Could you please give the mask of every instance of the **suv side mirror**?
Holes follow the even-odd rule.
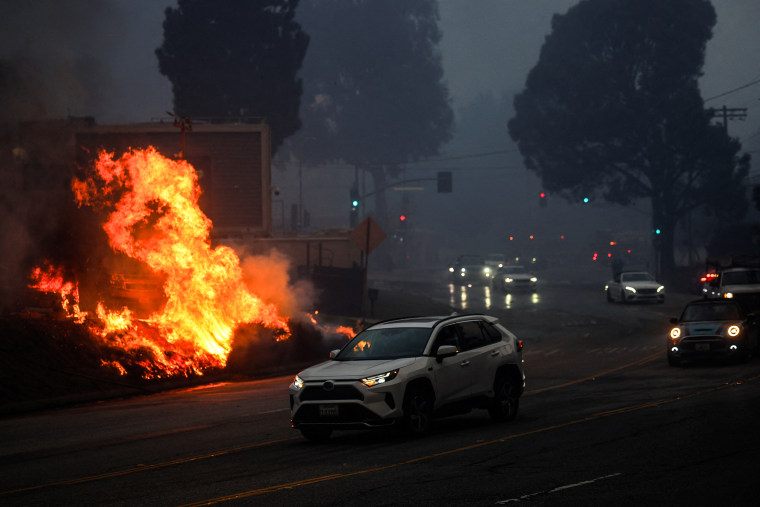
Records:
[[[331,351],[330,350],[329,357],[331,359],[335,359],[335,358],[338,354],[340,351],[340,349],[336,349]]]
[[[436,360],[440,363],[444,358],[453,356],[458,353],[457,347],[453,345],[441,345],[436,352]]]

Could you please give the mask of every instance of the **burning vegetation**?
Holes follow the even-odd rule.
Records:
[[[110,248],[103,252],[91,251],[84,273],[47,261],[32,270],[29,287],[41,293],[54,294],[66,321],[85,331],[100,352],[100,366],[120,375],[137,375],[145,379],[198,375],[232,366],[239,370],[263,367],[262,356],[273,362],[311,359],[310,354],[322,354],[323,329],[311,315],[300,313],[303,301],[309,298],[308,289],[291,285],[285,260],[274,255],[268,258],[240,257],[234,249],[224,245],[212,246],[210,239],[211,221],[197,204],[201,191],[195,169],[187,161],[168,159],[152,148],[127,152],[117,159],[112,153],[100,152],[93,165],[71,184],[76,205],[101,217],[101,230]],[[354,331],[343,328],[331,334],[351,335]],[[292,343],[292,347],[278,346],[284,342]]]

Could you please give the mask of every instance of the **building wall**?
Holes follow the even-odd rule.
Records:
[[[79,164],[90,164],[102,149],[112,152],[117,156],[131,149],[142,149],[152,146],[165,156],[172,158],[184,157],[196,169],[203,194],[199,205],[214,224],[213,234],[220,236],[231,234],[247,234],[259,237],[271,235],[271,202],[270,139],[268,126],[261,124],[194,124],[191,131],[182,132],[171,123],[152,123],[147,124],[113,125],[92,125],[79,128],[75,134],[76,159]]]

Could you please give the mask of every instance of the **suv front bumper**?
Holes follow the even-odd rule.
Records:
[[[304,383],[301,389],[290,388],[291,423],[293,428],[309,425],[340,427],[345,429],[380,427],[394,424],[402,415],[403,392],[399,392],[404,386],[398,383],[389,383],[381,388],[371,389],[356,381],[338,382],[313,381]]]

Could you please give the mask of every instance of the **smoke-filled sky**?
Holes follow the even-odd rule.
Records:
[[[68,116],[94,116],[99,124],[141,122],[165,116],[172,107],[171,84],[159,73],[155,49],[162,44],[164,12],[175,0],[0,0],[0,58],[17,71],[17,89],[11,91],[9,104],[4,104],[1,119],[61,118]],[[441,51],[446,79],[456,114],[482,93],[510,96],[522,90],[528,73],[536,63],[554,14],[563,14],[580,0],[440,0]],[[718,19],[713,38],[708,44],[701,91],[709,107],[747,108],[747,119],[729,123],[729,133],[742,141],[745,150],[760,158],[760,0],[713,0]],[[347,215],[345,208],[319,218],[325,202],[343,202],[350,182],[315,176],[308,184],[309,191],[301,199],[298,180],[293,180],[293,171],[275,171],[274,182],[284,187],[277,210],[273,209],[274,228],[285,223],[286,210],[297,202],[312,213],[312,226],[345,226]],[[534,175],[520,169],[516,153],[508,163],[518,167],[508,174],[483,173],[502,205],[495,213],[530,226],[535,210],[535,197],[540,186]],[[585,223],[589,219],[568,213],[568,208],[553,206],[554,218],[543,217],[544,223]],[[488,147],[480,151],[511,149],[504,118],[504,145]],[[458,175],[454,186],[460,193],[469,189]],[[453,200],[443,197],[435,204],[451,208]],[[505,186],[511,187],[515,197],[504,194]],[[754,163],[753,174],[760,174],[760,166]],[[481,195],[473,196],[479,202],[487,200]],[[505,234],[508,224],[499,230]],[[446,153],[452,158],[460,153]]]
[[[171,86],[159,72],[154,51],[162,42],[162,25],[165,7],[175,4],[170,0],[3,0],[0,21],[0,58],[27,61],[27,71],[41,91],[46,90],[45,98],[17,105],[36,114],[54,117],[68,115],[94,115],[99,123],[133,122],[163,116],[171,106]],[[521,90],[528,72],[535,63],[554,14],[563,13],[579,0],[439,0],[443,38],[441,46],[446,77],[456,110],[483,91],[512,93]],[[712,0],[718,15],[718,23],[708,47],[702,96],[710,98],[760,80],[760,3],[756,0]],[[708,102],[710,106],[748,107],[747,121],[731,124],[731,132],[743,139],[753,136],[755,151],[760,143],[760,82],[748,88]]]

